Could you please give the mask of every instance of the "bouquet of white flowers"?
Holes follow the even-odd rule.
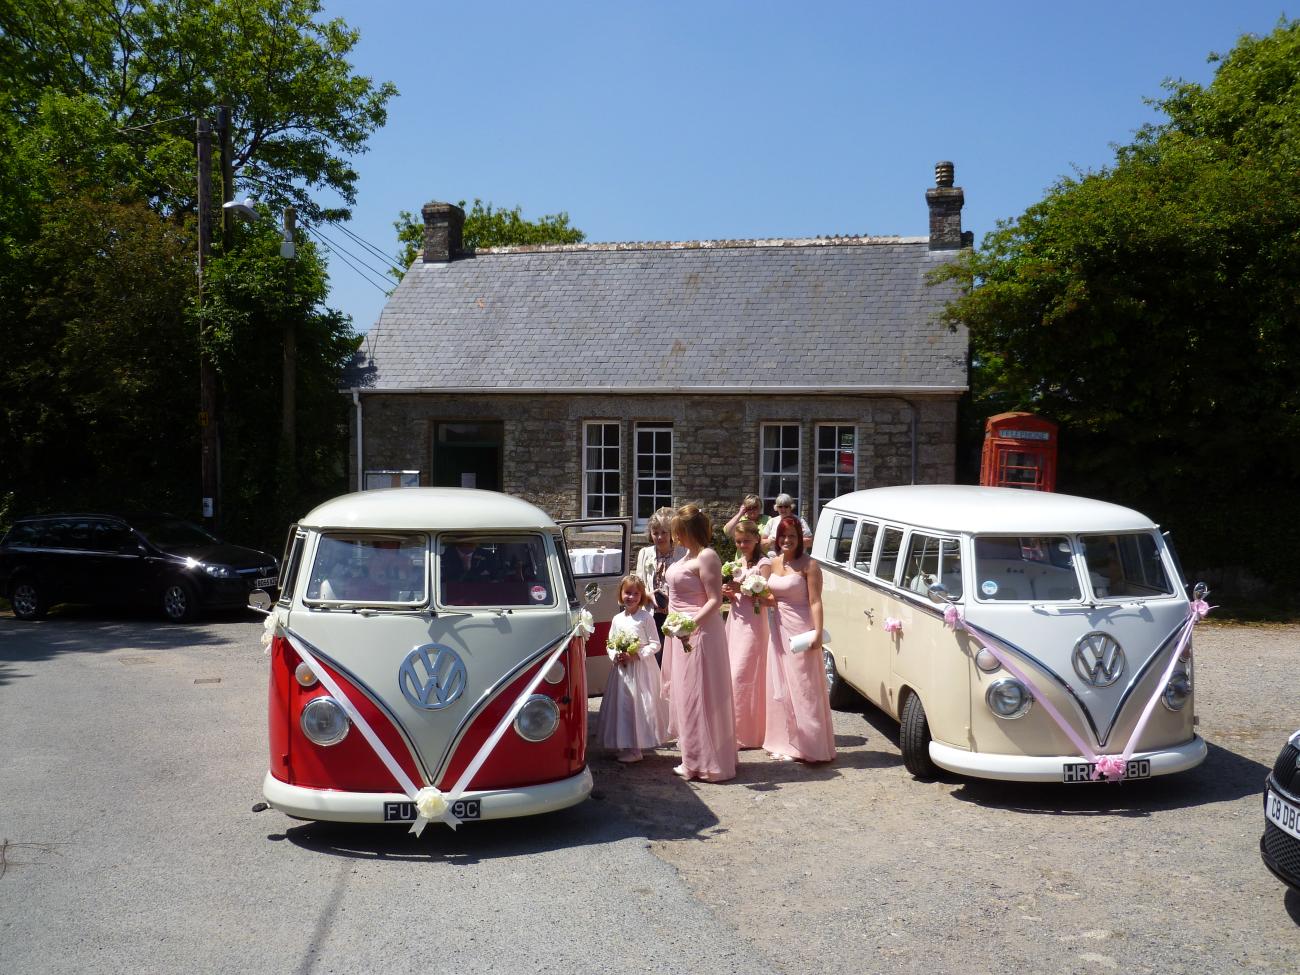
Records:
[[[724,580],[731,581],[742,572],[744,565],[743,561],[739,556],[736,559],[722,564],[721,569],[722,576]]]
[[[630,657],[638,656],[641,644],[636,634],[626,631],[618,631],[611,633],[607,641],[607,649],[614,652],[617,660],[618,655],[626,655]]]
[[[755,612],[760,611],[762,596],[769,590],[768,581],[759,573],[754,573],[746,578],[741,585],[741,592],[753,598]]]
[[[679,639],[682,643],[684,652],[689,653],[693,651],[689,641],[689,636],[697,627],[697,623],[690,617],[674,610],[668,614],[662,625],[662,630]]]

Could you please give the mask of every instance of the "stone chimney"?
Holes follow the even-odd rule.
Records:
[[[462,255],[462,238],[465,213],[460,207],[452,204],[434,201],[425,204],[422,208],[424,227],[423,263],[446,263]]]
[[[935,187],[926,191],[926,198],[929,208],[929,250],[951,250],[973,245],[973,233],[962,233],[961,214],[964,203],[964,193],[961,187],[954,187],[954,164],[950,161],[941,161],[935,164]]]

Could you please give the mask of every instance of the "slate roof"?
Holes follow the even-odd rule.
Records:
[[[781,387],[854,391],[958,392],[966,388],[966,330],[950,331],[936,319],[954,291],[954,285],[927,286],[926,275],[957,252],[929,250],[927,237],[854,237],[788,240],[568,245],[488,249],[448,263],[415,263],[389,299],[346,384],[376,391],[493,390],[579,390],[714,391]]]

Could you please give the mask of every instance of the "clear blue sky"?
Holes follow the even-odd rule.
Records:
[[[412,2],[408,0],[325,0],[325,9],[362,32],[354,60],[359,73],[398,85],[386,126],[355,161],[361,178],[351,231],[390,254],[398,253],[392,223],[402,209],[418,212],[424,202],[482,199],[500,206],[520,205],[529,218],[565,210],[591,241],[675,240],[856,234],[923,235],[928,227],[924,198],[936,160],[951,159],[966,197],[963,225],[981,239],[998,221],[1021,214],[1060,176],[1108,164],[1112,148],[1157,115],[1145,104],[1167,78],[1210,81],[1209,52],[1228,52],[1243,33],[1267,34],[1289,10],[1280,0],[1145,0],[1123,3],[828,2],[803,5],[758,0],[719,2]],[[369,330],[383,306],[383,292],[335,258],[331,262],[331,305],[351,315],[358,330]],[[357,255],[362,249],[335,229],[325,232]]]

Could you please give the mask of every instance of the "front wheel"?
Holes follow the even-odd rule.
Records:
[[[921,779],[931,779],[937,775],[938,770],[929,754],[930,735],[927,718],[919,695],[910,692],[902,709],[900,735],[900,745],[905,768],[915,777]]]
[[[194,588],[186,581],[178,579],[169,582],[165,585],[162,595],[162,608],[164,616],[171,622],[180,623],[193,621],[198,616],[198,603]]]
[[[830,706],[836,710],[848,710],[853,709],[860,699],[856,691],[840,676],[832,653],[830,649],[823,647],[822,651],[825,676]]]
[[[22,578],[11,588],[10,601],[15,615],[18,619],[28,621],[40,619],[46,615],[48,608],[48,602],[42,590],[35,581],[27,578]]]

